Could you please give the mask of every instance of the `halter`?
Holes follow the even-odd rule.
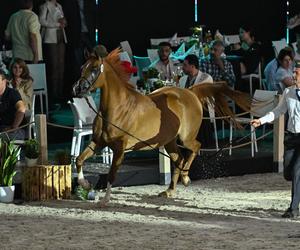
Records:
[[[82,76],[81,76],[77,82],[78,83],[80,90],[81,93],[83,89],[81,88],[80,87],[83,83],[83,85],[87,85],[87,89],[89,89],[96,81],[100,75],[104,71],[104,67],[102,63],[101,65],[94,70],[93,69],[91,73],[88,77]],[[75,87],[76,89],[76,86]]]

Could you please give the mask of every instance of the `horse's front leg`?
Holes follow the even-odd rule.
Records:
[[[107,205],[110,200],[111,192],[111,188],[114,181],[116,177],[117,172],[120,167],[124,157],[124,149],[122,146],[112,147],[113,153],[113,157],[112,164],[110,170],[108,174],[108,178],[107,183],[106,193],[104,197],[100,202],[100,207],[103,207]],[[118,143],[120,145],[124,143]]]
[[[101,140],[102,128],[102,120],[100,116],[96,116],[93,123],[93,136],[92,140],[89,144],[84,150],[76,159],[76,167],[78,175],[78,184],[84,188],[87,189],[91,188],[90,187],[90,183],[84,178],[82,166],[85,160],[89,158],[94,155],[97,148],[101,148],[101,149],[105,146],[102,139]]]
[[[93,155],[94,155],[97,145],[94,141],[91,141],[87,147],[84,150],[76,159],[76,167],[78,175],[78,184],[84,188],[87,189],[91,188],[90,187],[90,183],[84,178],[82,166],[85,160],[89,158]]]

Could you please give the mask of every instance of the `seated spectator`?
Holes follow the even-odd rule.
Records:
[[[212,83],[213,79],[209,74],[201,72],[199,69],[199,60],[197,56],[195,55],[187,55],[184,60],[182,68],[183,72],[185,75],[180,78],[179,83],[179,87],[184,88],[188,88],[193,85],[195,84],[199,84],[204,82],[208,82]]]
[[[160,78],[163,80],[171,80],[172,78],[172,73],[176,71],[176,67],[174,66],[174,62],[171,60],[170,55],[172,51],[171,44],[168,42],[162,42],[159,44],[158,55],[159,53],[159,58],[150,65],[149,68],[153,67],[157,69],[160,73]]]
[[[208,83],[213,83],[213,78],[209,74],[201,72],[199,69],[199,60],[197,56],[192,54],[186,56],[183,62],[182,70],[186,76],[181,77],[179,81],[179,87],[184,88],[189,88],[195,84]],[[197,138],[201,143],[202,147],[210,147],[213,142],[213,120],[203,119]],[[215,117],[213,105],[205,105],[205,107],[203,110],[203,117]]]
[[[31,110],[32,106],[33,90],[33,80],[29,74],[29,70],[26,64],[22,59],[16,58],[13,62],[11,66],[12,78],[10,81],[11,86],[19,92],[27,110]]]
[[[225,59],[222,55],[224,51],[224,45],[222,41],[218,40],[214,40],[211,45],[210,54],[205,58],[201,60],[200,61],[200,70],[208,74],[212,77],[214,81],[226,81],[230,86],[234,87],[235,81],[236,80],[232,65],[230,62]]]
[[[0,134],[4,139],[17,140],[17,139],[22,140],[25,138],[25,133],[24,129],[20,129],[10,132],[4,133],[2,132],[8,131],[12,129],[17,129],[22,123],[24,119],[25,111],[26,109],[24,104],[18,91],[7,86],[7,78],[4,71],[0,69]]]
[[[242,43],[240,44],[235,44],[234,47],[234,51],[231,53],[241,56],[241,61],[240,65],[241,75],[250,74],[255,72],[258,68],[259,63],[261,60],[261,46],[257,41],[256,43],[254,31],[249,27],[245,26],[244,26],[239,29],[240,38]]]
[[[279,93],[283,93],[284,89],[287,87],[294,85],[293,71],[291,68],[293,64],[294,55],[292,50],[288,50],[282,49],[279,53],[277,58],[278,60],[279,66],[277,72],[276,70],[275,79],[275,90],[278,90]]]
[[[275,76],[277,71],[279,67],[280,66],[277,58],[275,58],[269,62],[266,66],[264,70],[264,74],[266,82],[267,88],[269,90],[277,90],[278,88],[277,86],[276,88],[276,83]],[[286,47],[281,50],[293,51],[292,50],[290,47]],[[290,65],[292,66],[294,65]],[[292,67],[291,68],[292,71]]]
[[[266,83],[266,86],[268,90],[275,90],[276,81],[275,80],[275,75],[278,69],[278,63],[277,58],[274,58],[267,64],[264,70],[264,74]]]

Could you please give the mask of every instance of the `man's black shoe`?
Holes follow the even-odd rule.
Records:
[[[299,216],[299,210],[297,209],[293,210],[290,208],[288,208],[282,216],[282,218],[295,218]]]

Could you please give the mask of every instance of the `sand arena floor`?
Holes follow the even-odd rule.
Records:
[[[72,200],[24,203],[20,205],[0,203],[0,249],[169,249],[292,249],[299,249],[300,239],[300,219],[296,220],[282,219],[281,215],[288,206],[290,199],[290,183],[283,179],[282,174],[270,173],[194,181],[186,188],[179,184],[176,196],[167,200],[156,195],[167,187],[158,185],[151,185],[127,187],[117,187],[112,189],[112,200],[106,208],[99,208],[96,202]],[[98,192],[99,197],[105,196],[103,192]]]

